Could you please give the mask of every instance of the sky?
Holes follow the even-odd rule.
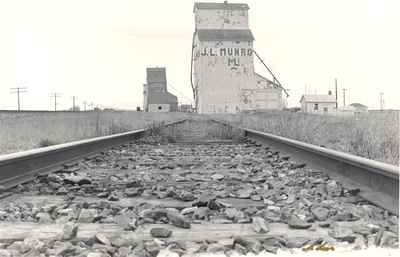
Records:
[[[18,95],[10,93],[10,88],[26,86],[26,93],[21,94],[21,109],[54,110],[54,100],[52,93],[60,93],[58,109],[69,109],[72,105],[72,96],[76,96],[76,103],[82,107],[84,101],[95,105],[124,109],[136,109],[143,101],[143,87],[146,77],[146,67],[158,66],[167,68],[168,90],[177,95],[181,103],[189,103],[192,98],[190,75],[191,42],[194,29],[193,4],[192,0],[38,0],[0,0],[0,109],[16,109]],[[302,94],[326,93],[330,90],[334,91],[334,79],[338,78],[339,96],[339,105],[342,105],[342,88],[346,89],[346,103],[360,102],[372,109],[380,109],[380,95],[382,91],[386,108],[400,109],[400,14],[400,0],[245,0],[232,2],[248,3],[250,28],[255,36],[254,48],[273,71],[284,87],[289,89],[288,106],[298,106]],[[256,73],[268,75],[262,65],[255,60]]]

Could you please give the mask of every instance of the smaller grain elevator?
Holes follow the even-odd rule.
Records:
[[[144,102],[143,107],[144,111],[151,112],[164,112],[177,111],[178,104],[177,97],[167,91],[167,87],[166,70],[164,67],[156,67],[154,68],[147,68],[147,84],[143,84],[144,90],[143,92],[144,96]]]
[[[248,15],[249,6],[247,4],[229,3],[225,1],[224,3],[205,3],[199,2],[194,4],[195,28],[193,39],[192,66],[193,87],[196,103],[196,108],[199,113],[235,113],[245,111],[276,109],[282,109],[282,88],[266,78],[254,72],[254,57],[253,46],[254,36],[249,28]]]

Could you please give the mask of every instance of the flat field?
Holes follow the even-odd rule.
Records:
[[[213,117],[230,122],[237,125],[262,131],[329,148],[371,159],[396,165],[399,165],[399,111],[374,112],[366,114],[346,117],[308,114],[277,111],[271,111],[262,113],[231,115],[226,114],[218,115],[212,115]]]
[[[202,115],[183,113],[149,113],[128,111],[124,112],[118,112],[42,112],[0,112],[0,154],[4,154],[36,148],[45,142],[52,144],[61,143],[144,128],[158,123],[171,121],[191,117],[214,118],[230,122],[234,125],[246,127],[275,134],[313,144],[396,165],[399,164],[399,111],[366,114],[348,117],[326,116],[280,111],[274,111],[250,114],[234,114]]]
[[[158,123],[182,119],[188,115],[184,113],[149,113],[129,111],[103,112],[96,112],[91,112],[0,112],[0,154],[11,153],[36,148],[43,144],[54,144],[67,142],[94,137],[118,133],[147,127]]]

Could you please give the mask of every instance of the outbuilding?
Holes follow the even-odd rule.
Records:
[[[318,114],[325,114],[334,113],[336,110],[336,98],[330,92],[326,95],[316,95],[318,94],[312,95],[303,95],[300,100],[301,106],[301,110],[302,112]]]

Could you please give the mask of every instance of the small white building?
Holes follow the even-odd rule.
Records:
[[[300,100],[301,106],[301,110],[302,112],[318,114],[330,114],[335,112],[336,110],[336,98],[330,93],[326,95],[303,95]]]

